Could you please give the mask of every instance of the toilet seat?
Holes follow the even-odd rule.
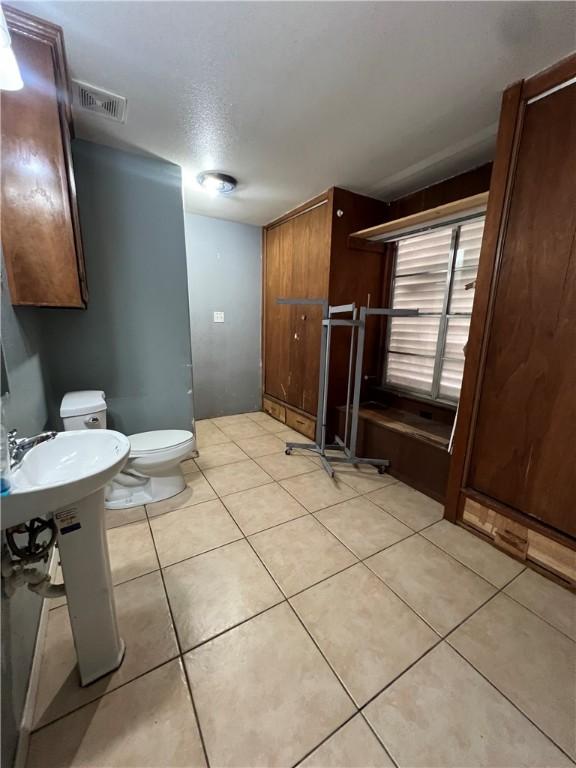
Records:
[[[144,457],[173,449],[183,449],[189,447],[185,444],[191,444],[194,438],[192,432],[185,430],[156,430],[139,433],[127,436],[131,444],[130,457]]]
[[[147,474],[151,471],[158,470],[178,463],[186,458],[194,448],[194,437],[191,432],[184,430],[156,430],[128,436],[131,446],[130,454],[127,467]]]

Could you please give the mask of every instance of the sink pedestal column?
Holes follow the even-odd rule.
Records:
[[[105,525],[104,488],[87,497],[56,512],[53,517],[58,530],[58,546],[66,590],[68,608],[82,687],[117,669],[123,658],[125,646],[119,632],[116,613]]]

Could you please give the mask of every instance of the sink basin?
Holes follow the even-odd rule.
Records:
[[[2,498],[1,523],[2,529],[20,524],[38,516],[50,514],[91,494],[103,487],[121,470],[129,455],[130,445],[128,438],[117,431],[99,429],[61,432],[53,439],[40,444],[29,451],[12,475],[11,494]]]

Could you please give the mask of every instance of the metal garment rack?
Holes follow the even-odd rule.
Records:
[[[381,474],[390,463],[388,459],[359,458],[356,453],[366,326],[366,319],[370,316],[412,317],[420,315],[418,309],[400,309],[357,307],[353,304],[330,306],[327,301],[320,299],[295,299],[279,298],[276,303],[291,305],[318,305],[322,307],[323,313],[320,355],[320,365],[315,443],[297,443],[287,442],[285,452],[289,455],[296,449],[309,451],[318,455],[323,467],[330,477],[334,477],[334,464],[352,464],[365,463],[377,467]],[[345,419],[344,441],[337,436],[334,443],[326,444],[331,332],[333,327],[343,326],[351,328]],[[347,318],[336,317],[345,314],[352,315]],[[342,455],[333,455],[338,451]]]

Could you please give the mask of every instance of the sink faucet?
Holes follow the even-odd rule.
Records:
[[[58,435],[58,431],[46,431],[32,437],[22,438],[17,438],[17,429],[9,430],[8,437],[8,444],[11,470],[18,466],[28,451],[37,445],[48,440],[53,439]]]

